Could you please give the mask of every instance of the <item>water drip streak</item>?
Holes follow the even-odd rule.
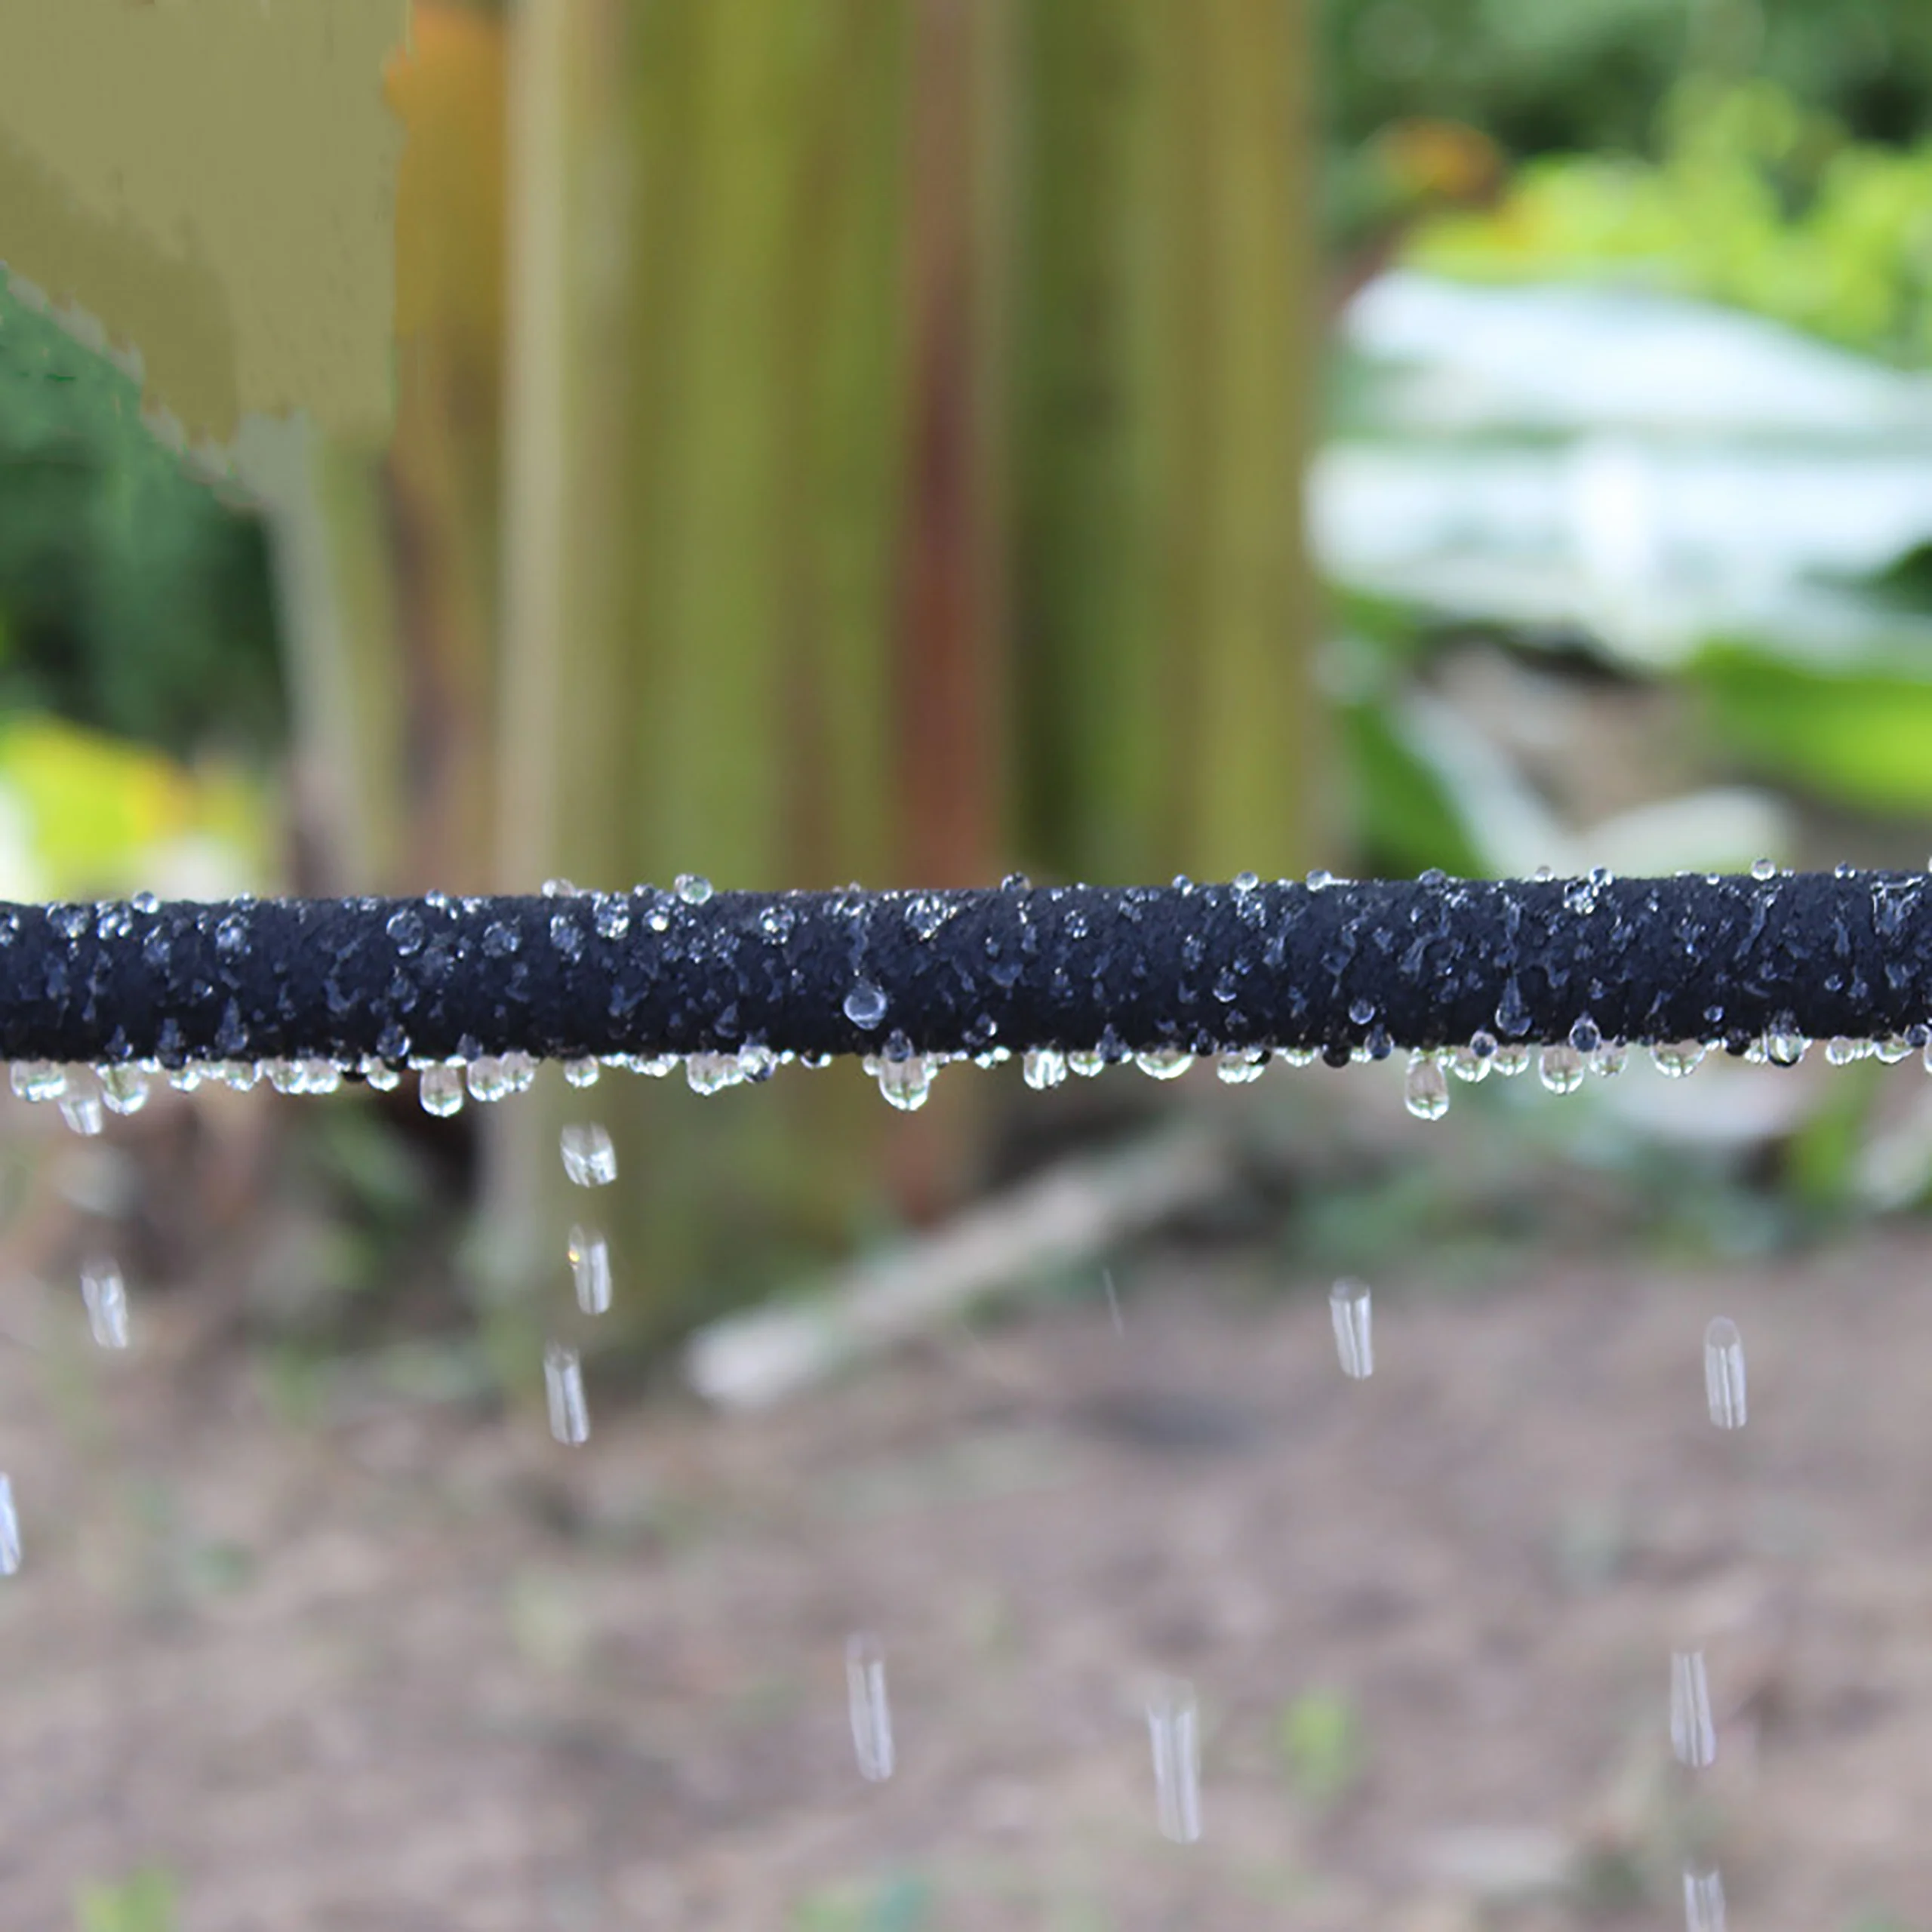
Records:
[[[1567,1082],[1580,1026],[1605,1044],[1742,1046],[1763,1040],[1924,1042],[1932,1010],[1932,881],[1920,875],[1819,874],[1661,879],[1269,882],[1116,889],[1013,887],[951,892],[747,894],[702,887],[492,897],[0,906],[0,1057],[26,1069],[16,1091],[56,1099],[43,1069],[94,1068],[118,1091],[138,1078],[115,1069],[217,1062],[343,1071],[491,1063],[457,1087],[513,1091],[530,1060],[879,1054],[888,1031],[930,1066],[997,1048],[1031,1063],[1037,1079],[1094,1051],[1166,1070],[1190,1054],[1244,1069],[1270,1050],[1457,1052],[1503,1028],[1503,1047],[1554,1050],[1549,1069]],[[1417,1076],[1425,1115],[1441,1104],[1434,1069]],[[1426,958],[1377,934],[1427,935]]]

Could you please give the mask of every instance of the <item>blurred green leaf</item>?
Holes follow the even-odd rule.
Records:
[[[1449,790],[1434,770],[1411,749],[1386,706],[1371,701],[1342,706],[1340,718],[1349,754],[1355,807],[1353,824],[1367,863],[1378,872],[1393,876],[1416,874],[1433,866],[1458,876],[1482,876],[1487,868]]]
[[[1335,1804],[1355,1789],[1367,1771],[1367,1750],[1363,1723],[1355,1707],[1343,1693],[1314,1690],[1297,1697],[1282,1709],[1277,1722],[1276,1744],[1286,1777],[1298,1797],[1321,1809]]]
[[[146,1870],[118,1883],[84,1882],[77,1892],[75,1906],[76,1932],[174,1932],[178,1923],[177,1883],[171,1875],[159,1870]]]
[[[1932,679],[1874,671],[1832,672],[1783,661],[1728,639],[1705,647],[1686,669],[1686,684],[1703,703],[1712,731],[1743,761],[1835,802],[1884,814],[1932,812]]]

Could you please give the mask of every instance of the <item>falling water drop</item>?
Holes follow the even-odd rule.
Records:
[[[598,1315],[608,1312],[611,1303],[612,1284],[608,1242],[601,1232],[575,1226],[570,1229],[567,1251],[579,1306],[586,1314]]]
[[[420,1071],[419,1096],[423,1109],[435,1117],[448,1118],[460,1111],[464,1103],[465,1092],[463,1068],[459,1063],[427,1066]]]
[[[0,1473],[0,1576],[11,1576],[17,1573],[22,1564],[22,1548],[19,1520],[10,1476]]]
[[[1734,1320],[1720,1316],[1709,1322],[1705,1337],[1705,1368],[1708,1403],[1712,1423],[1720,1429],[1734,1429],[1744,1426],[1747,1418],[1746,1368],[1740,1332]]]
[[[1672,1654],[1671,1666],[1670,1730],[1673,1752],[1679,1762],[1692,1769],[1706,1769],[1715,1761],[1716,1743],[1705,1659],[1701,1651]]]
[[[1026,1051],[1022,1059],[1023,1077],[1028,1088],[1041,1091],[1060,1085],[1067,1076],[1067,1063],[1065,1054],[1050,1048],[1034,1048]]]
[[[1727,1917],[1723,1884],[1720,1872],[1714,1867],[1700,1870],[1687,1867],[1684,1874],[1684,1897],[1687,1932],[1726,1932]]]
[[[109,1257],[90,1259],[83,1264],[81,1275],[83,1300],[93,1340],[100,1347],[116,1350],[126,1349],[129,1343],[128,1315],[124,1279],[118,1263]]]
[[[1585,1077],[1584,1057],[1572,1046],[1557,1044],[1543,1047],[1538,1058],[1538,1074],[1543,1087],[1553,1094],[1563,1096],[1575,1093],[1582,1085]]]
[[[559,1138],[562,1161],[566,1174],[574,1183],[586,1188],[613,1183],[617,1178],[617,1162],[614,1145],[608,1131],[601,1123],[572,1123],[563,1128]]]
[[[862,1632],[848,1638],[846,1652],[850,1723],[860,1775],[869,1782],[882,1782],[891,1777],[894,1769],[895,1755],[882,1647],[877,1637]]]
[[[104,1128],[104,1117],[102,1097],[98,1091],[70,1083],[57,1103],[65,1124],[74,1133],[84,1137],[100,1136]]]
[[[556,1441],[570,1446],[580,1445],[589,1438],[589,1425],[580,1355],[577,1351],[554,1343],[546,1348],[545,1357],[546,1388],[550,1431]]]
[[[1147,1715],[1155,1784],[1157,1820],[1161,1834],[1173,1842],[1192,1844],[1201,1838],[1198,1707],[1194,1687],[1184,1679],[1162,1679],[1147,1700]]]
[[[1101,1271],[1102,1282],[1109,1309],[1111,1323],[1116,1337],[1124,1339],[1124,1321],[1117,1291],[1111,1268],[1103,1267]]]
[[[1408,1112],[1425,1121],[1437,1121],[1445,1116],[1449,1109],[1450,1098],[1446,1073],[1441,1057],[1420,1049],[1411,1055],[1404,1077],[1404,1103]]]
[[[848,1020],[856,1027],[869,1031],[875,1029],[884,1020],[889,1004],[885,993],[875,984],[863,980],[855,984],[844,995],[842,1009]]]
[[[1330,1297],[1331,1318],[1340,1363],[1344,1374],[1352,1379],[1367,1379],[1374,1371],[1371,1294],[1366,1283],[1345,1277],[1332,1284]]]

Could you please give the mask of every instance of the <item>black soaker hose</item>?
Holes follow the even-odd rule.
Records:
[[[1932,1014],[1932,878],[1841,869],[1838,873],[1617,880],[1340,881],[1036,889],[1017,879],[986,891],[758,894],[681,888],[536,897],[0,906],[0,1057],[17,1062],[328,1061],[345,1069],[523,1054],[535,1059],[743,1054],[762,1072],[772,1056],[946,1057],[1045,1048],[1103,1055],[1312,1048],[1338,1065],[1361,1049],[1702,1041],[1740,1052],[1762,1041],[1840,1036],[1922,1041]]]

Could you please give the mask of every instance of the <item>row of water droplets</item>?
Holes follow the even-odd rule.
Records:
[[[167,1070],[165,1078],[186,1091],[213,1080],[243,1091],[263,1081],[284,1094],[330,1094],[352,1074],[379,1091],[395,1088],[405,1067],[417,1073],[421,1105],[438,1118],[454,1115],[469,1100],[491,1103],[526,1091],[535,1077],[536,1062],[524,1053],[484,1054],[479,1043],[442,1060],[411,1055],[405,1030],[392,1022],[374,1054],[350,1066],[323,1059],[204,1061]],[[1614,1077],[1627,1065],[1630,1043],[1605,1038],[1588,1017],[1577,1020],[1567,1041],[1534,1049],[1519,1039],[1529,1017],[1514,980],[1499,1003],[1493,1029],[1479,1029],[1464,1044],[1415,1050],[1408,1057],[1404,1092],[1408,1111],[1427,1121],[1446,1116],[1454,1082],[1518,1075],[1534,1063],[1543,1086],[1559,1096],[1577,1092],[1589,1076]],[[1350,1023],[1368,1030],[1364,1041],[1318,1047],[1237,1048],[1201,1056],[1180,1048],[1132,1051],[1109,1026],[1091,1049],[1034,1047],[1020,1054],[1027,1084],[1041,1090],[1128,1063],[1153,1078],[1174,1079],[1208,1057],[1223,1081],[1239,1084],[1258,1078],[1272,1059],[1290,1066],[1384,1061],[1393,1051],[1372,1001],[1363,997],[1349,1008]],[[753,1041],[729,1051],[648,1056],[614,1054],[565,1062],[566,1078],[587,1087],[608,1068],[663,1078],[681,1066],[691,1090],[704,1095],[769,1079],[781,1064],[825,1066],[832,1056],[793,1054]],[[44,1062],[16,1063],[14,1089],[32,1099],[57,1099],[70,1125],[82,1134],[99,1132],[103,1110],[134,1112],[163,1066],[153,1060],[71,1069]],[[894,1028],[862,1063],[889,1103],[908,1111],[923,1106],[938,1070],[958,1060],[992,1067],[1015,1056],[993,1041],[998,1025],[987,1014],[975,1030],[984,1040],[970,1053],[917,1053],[903,1032]],[[641,909],[630,896],[585,893],[565,880],[550,879],[542,889],[548,899],[593,899],[595,933],[612,942],[629,937],[636,920],[657,934],[669,931],[671,894]],[[1825,1044],[1826,1059],[1841,1066],[1870,1054],[1889,1063],[1922,1048],[1932,1068],[1932,1032],[1922,1026],[1881,1040],[1833,1039]],[[863,934],[855,940],[855,978],[841,1002],[844,1018],[862,1032],[877,1032],[890,1017],[890,995],[863,971]],[[1724,1041],[1714,1038],[1651,1044],[1650,1057],[1666,1075],[1683,1078]],[[1743,1051],[1746,1060],[1795,1066],[1813,1043],[1789,1028],[1767,1033]],[[422,952],[431,937],[420,911],[405,905],[389,914],[386,931],[401,958]],[[943,894],[918,892],[905,903],[909,925],[923,940],[937,934],[956,910]],[[1593,910],[1613,875],[1600,868],[1567,885],[1564,905],[1579,916]],[[581,921],[560,911],[551,921],[551,943],[573,958],[584,943]],[[496,921],[483,934],[485,951],[508,958],[523,943],[515,924]],[[709,880],[685,873],[673,882],[676,902],[697,907],[715,896]],[[797,915],[779,902],[759,915],[767,937],[783,940]],[[246,948],[246,926],[231,916],[217,929],[217,944]],[[1306,875],[1306,888],[1318,892],[1351,883],[1319,868]],[[1231,882],[1244,900],[1261,887],[1257,875],[1246,871]],[[1788,875],[1767,859],[1749,869],[1759,882]],[[134,910],[152,913],[159,902],[145,894],[130,903]],[[1004,889],[1026,889],[1031,882],[1017,873],[1002,881]],[[128,908],[105,906],[98,917],[125,921]],[[1420,875],[1423,884],[1446,884],[1446,875],[1432,869]],[[1531,875],[1535,883],[1553,882],[1549,867]],[[1715,1036],[1723,1014],[1709,1013]],[[61,909],[85,920],[86,908]]]

